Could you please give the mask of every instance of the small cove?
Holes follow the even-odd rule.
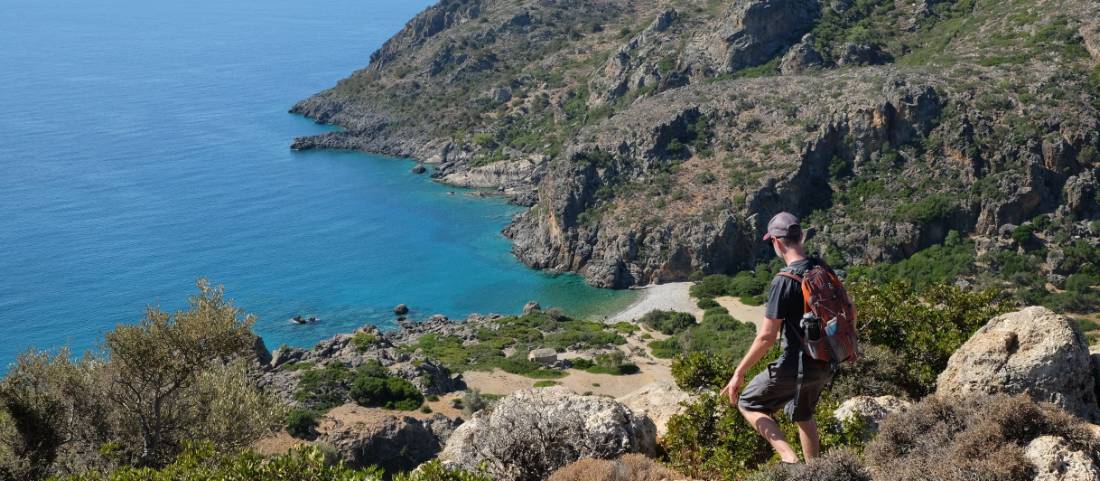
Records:
[[[501,199],[477,197],[410,172],[413,161],[351,152],[291,152],[291,139],[328,129],[285,112],[294,102],[328,86],[367,63],[371,52],[431,1],[335,1],[316,3],[283,0],[168,3],[127,0],[12,0],[0,20],[0,106],[0,173],[0,273],[0,322],[7,342],[0,344],[0,365],[6,365],[28,347],[51,349],[70,344],[77,352],[93,346],[114,324],[139,320],[146,305],[182,309],[199,276],[221,284],[241,308],[260,317],[256,327],[271,348],[284,344],[307,346],[322,338],[366,324],[391,326],[393,305],[408,303],[414,317],[516,312],[531,298],[579,316],[602,316],[627,306],[638,294],[591,288],[575,275],[550,276],[517,263],[500,231],[518,210]],[[304,327],[287,322],[295,314],[318,316],[322,322]]]

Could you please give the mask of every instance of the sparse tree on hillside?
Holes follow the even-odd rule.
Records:
[[[224,299],[222,287],[211,287],[207,281],[201,279],[197,282],[200,293],[190,298],[188,310],[169,314],[156,308],[149,308],[143,320],[135,325],[121,325],[106,335],[105,347],[109,362],[109,396],[117,405],[121,416],[128,416],[137,421],[136,435],[140,436],[141,448],[136,460],[139,465],[150,465],[166,460],[165,454],[177,445],[180,437],[190,431],[203,416],[205,397],[191,390],[212,363],[245,354],[252,344],[253,336],[250,328],[254,321],[252,316],[241,317],[241,311]]]

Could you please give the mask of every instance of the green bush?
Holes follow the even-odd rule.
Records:
[[[483,473],[452,469],[446,467],[436,458],[421,465],[415,470],[395,475],[392,481],[493,481],[491,477]]]
[[[585,358],[575,358],[570,361],[572,368],[582,370],[584,370],[592,367],[596,365],[592,360]]]
[[[193,480],[198,481],[215,480],[252,481],[361,481],[365,479],[381,479],[383,472],[375,467],[357,470],[349,468],[340,462],[333,463],[321,448],[308,445],[292,448],[288,454],[265,458],[250,451],[244,451],[233,454],[220,453],[211,443],[189,443],[174,461],[160,469],[126,466],[109,473],[90,471],[83,474],[61,478],[66,481],[174,481]]]
[[[592,373],[618,375],[623,375],[636,374],[640,369],[634,364],[625,362],[625,355],[620,351],[615,350],[607,353],[599,354],[595,357],[595,364],[585,370]]]
[[[725,385],[732,375],[738,360],[733,359],[729,356],[717,356],[702,352],[690,352],[676,358],[671,365],[671,371],[678,386],[685,391],[692,391],[703,388],[708,389],[719,389]]]
[[[704,310],[720,306],[713,298],[709,297],[705,297],[700,299],[699,299],[697,303],[697,307]]]
[[[383,407],[388,409],[405,410],[414,410],[420,407],[424,400],[423,396],[415,386],[405,379],[396,377],[377,377],[366,375],[359,375],[352,383],[348,395],[353,400],[361,406],[370,407]]]
[[[643,316],[639,321],[649,329],[655,330],[667,335],[672,335],[678,333],[691,326],[695,325],[695,320],[694,316],[688,313],[659,310],[653,310]]]
[[[315,433],[315,428],[318,424],[318,420],[316,412],[306,409],[293,409],[286,415],[286,429],[289,434],[296,438],[311,438]]]
[[[662,340],[655,340],[648,343],[651,353],[655,357],[665,359],[671,359],[682,352],[677,338],[673,337]]]
[[[342,404],[346,401],[348,389],[353,377],[352,371],[340,363],[332,363],[323,367],[311,369],[304,371],[299,381],[298,388],[295,393],[295,397],[305,408],[320,412],[326,411]]]
[[[934,390],[936,378],[945,367],[951,354],[992,317],[1007,311],[998,294],[993,290],[973,291],[954,286],[936,285],[921,289],[915,289],[903,282],[896,281],[885,284],[862,282],[849,283],[848,287],[859,314],[859,332],[861,342],[879,346],[891,352],[905,367],[899,378],[889,380],[899,384],[911,398],[920,398]]]
[[[359,332],[354,334],[351,340],[357,351],[361,353],[369,349],[369,347],[378,341],[378,336],[364,332]]]
[[[533,383],[533,387],[537,388],[550,387],[558,385],[558,382],[551,380],[540,380]]]

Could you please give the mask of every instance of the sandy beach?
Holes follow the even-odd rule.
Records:
[[[690,313],[696,316],[697,320],[701,320],[703,310],[698,308],[694,299],[690,295],[689,290],[693,282],[678,282],[656,285],[652,285],[641,288],[642,294],[641,298],[626,309],[608,318],[609,322],[632,321],[653,310],[667,310]]]

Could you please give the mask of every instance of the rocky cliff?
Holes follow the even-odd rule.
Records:
[[[684,279],[696,272],[729,273],[753,264],[768,251],[756,241],[769,217],[780,210],[795,211],[821,232],[813,247],[835,260],[856,264],[895,260],[942,241],[951,229],[979,239],[980,248],[999,248],[997,234],[1041,216],[1051,233],[1039,236],[1053,253],[1073,237],[1095,241],[1099,233],[1100,81],[1100,6],[1087,0],[1024,1],[962,0],[934,2],[770,0],[630,2],[626,0],[546,1],[444,0],[416,17],[372,56],[367,68],[295,106],[293,111],[346,130],[295,140],[294,148],[350,148],[416,157],[439,165],[434,175],[446,183],[496,189],[530,208],[506,229],[519,259],[536,268],[580,272],[594,285],[614,287]]]

